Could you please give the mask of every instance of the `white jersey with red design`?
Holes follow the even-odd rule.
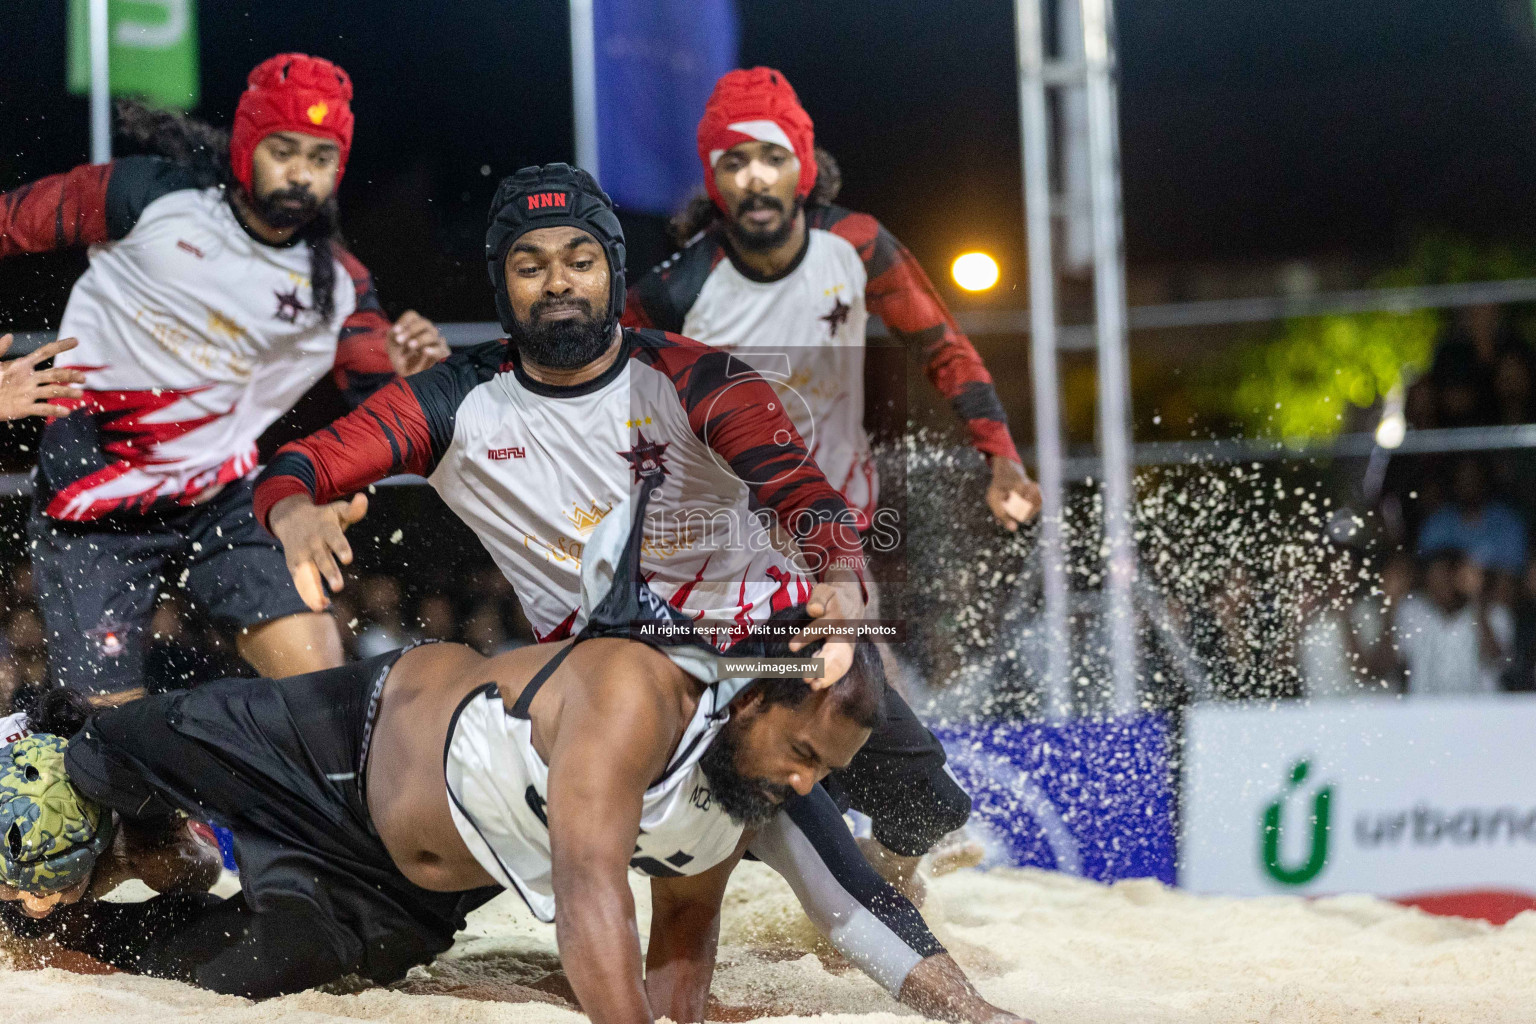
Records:
[[[115,511],[143,511],[158,503],[190,503],[212,486],[240,478],[255,469],[258,436],[327,372],[336,369],[342,386],[362,390],[379,385],[390,373],[384,336],[387,325],[365,269],[339,247],[335,249],[334,312],[324,319],[316,312],[307,244],[274,246],[247,233],[218,187],[202,187],[187,168],[158,158],[132,156],[101,167],[78,168],[0,197],[0,254],[89,244],[90,267],[74,286],[59,331],[80,341],[67,363],[86,372],[86,394],[74,414],[47,426],[40,456],[40,488],[49,516],[86,521]]]
[[[29,716],[24,712],[17,712],[0,719],[0,747],[8,746],[32,734]]]
[[[599,378],[577,387],[551,387],[529,377],[513,359],[514,348],[498,341],[456,354],[438,367],[382,389],[358,410],[317,434],[282,449],[258,484],[254,506],[262,523],[275,502],[300,492],[321,503],[341,497],[393,472],[421,473],[477,535],[513,586],[540,640],[562,639],[583,625],[580,596],[581,555],[592,530],[639,485],[641,471],[659,468],[664,480],[649,502],[640,566],[652,588],[726,646],[773,612],[808,600],[812,582],[775,544],[751,505],[752,496],[796,536],[816,571],[830,563],[862,568],[862,554],[847,506],[821,475],[772,390],[740,360],[683,338],[654,331],[624,331],[621,357]]]
[[[879,315],[895,337],[919,349],[930,379],[950,401],[978,451],[1019,459],[990,377],[970,343],[959,330],[911,254],[872,217],[825,205],[806,210],[807,243],[789,269],[766,280],[735,260],[719,228],[708,229],[630,288],[625,324],[671,330],[741,355],[775,386],[822,470],[862,518],[871,514],[878,500],[878,481],[865,427],[865,337],[870,314]]]

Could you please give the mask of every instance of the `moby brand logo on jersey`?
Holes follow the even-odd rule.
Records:
[[[534,193],[527,197],[527,207],[529,211],[554,208],[559,209],[567,209],[568,201],[567,193],[561,192]]]
[[[488,449],[487,456],[491,461],[498,461],[512,459],[523,459],[526,455],[525,447],[505,447]]]

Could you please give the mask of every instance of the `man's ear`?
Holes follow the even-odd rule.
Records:
[[[761,705],[764,695],[763,688],[759,685],[751,685],[745,690],[736,696],[731,702],[730,707],[733,715],[739,716],[745,712],[757,710]]]

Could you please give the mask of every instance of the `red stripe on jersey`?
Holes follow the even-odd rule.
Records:
[[[1020,460],[992,388],[994,383],[974,347],[957,325],[927,276],[912,254],[871,215],[847,212],[825,228],[852,244],[867,268],[866,305],[898,338],[921,346],[927,378],[951,402],[966,425],[972,446],[984,453]],[[964,412],[979,400],[988,408],[988,415],[977,417]],[[987,393],[976,394],[983,387]]]
[[[22,253],[39,253],[70,247],[84,246],[107,241],[106,196],[112,164],[79,166],[66,173],[45,177],[0,196],[0,258]]]
[[[545,634],[539,634],[537,630],[533,630],[537,643],[543,643],[564,640],[571,636],[578,613],[578,609],[573,609],[566,618]]]
[[[643,300],[638,290],[638,285],[632,285],[627,292],[624,310],[621,320],[622,327],[641,329],[658,327],[652,320],[644,306]]]
[[[355,311],[344,321],[340,329],[333,374],[336,385],[356,404],[379,385],[368,386],[382,376],[394,374],[394,368],[389,358],[388,335],[392,323],[381,307],[370,272],[353,254],[339,246],[334,249],[336,257],[351,278],[356,295]]]
[[[319,505],[347,496],[386,476],[402,473],[427,474],[433,458],[429,424],[415,395],[403,380],[397,378],[369,397],[359,408],[310,436],[280,447],[278,455],[291,452],[306,457],[315,470],[315,483],[311,498]],[[290,483],[282,485],[280,498],[270,498],[278,481],[295,478],[278,476],[261,480],[256,493],[265,508],[294,492]]]
[[[169,464],[177,460],[157,458],[154,451],[156,446],[183,436],[230,413],[232,409],[185,420],[146,422],[147,418],[185,398],[207,391],[210,385],[182,390],[168,389],[102,391],[88,391],[78,404],[87,412],[103,414],[98,427],[104,435],[122,435],[109,440],[104,437],[100,449],[134,466]]]
[[[831,486],[810,454],[771,386],[743,361],[726,352],[676,334],[649,331],[635,335],[630,356],[666,374],[674,386],[696,436],[724,458],[762,506],[774,510],[780,522],[794,534],[819,575],[831,565],[854,569],[862,578],[864,557],[854,519],[843,497]]]

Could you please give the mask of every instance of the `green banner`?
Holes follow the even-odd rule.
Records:
[[[196,14],[196,0],[108,0],[110,93],[136,96],[162,107],[189,111],[198,104],[200,93]],[[91,78],[89,27],[89,0],[70,0],[68,19],[68,89],[73,94],[89,94]]]

